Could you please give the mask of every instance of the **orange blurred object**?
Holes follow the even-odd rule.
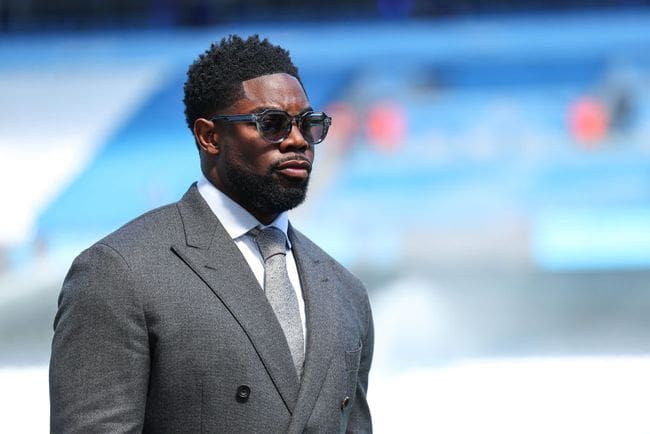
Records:
[[[374,105],[368,113],[367,122],[367,131],[368,139],[379,149],[383,151],[390,151],[399,148],[406,138],[408,125],[406,111],[401,105],[393,102],[381,102]]]
[[[343,101],[334,101],[325,108],[325,112],[332,117],[332,123],[329,129],[327,140],[331,144],[344,149],[350,146],[352,139],[359,129],[360,123],[360,117],[352,105]]]
[[[592,144],[595,142],[602,141],[607,135],[609,123],[609,114],[607,108],[604,103],[597,99],[592,97],[582,97],[569,107],[569,124],[571,135],[577,140],[584,143]]]

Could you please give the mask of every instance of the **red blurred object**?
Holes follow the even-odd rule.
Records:
[[[373,106],[368,113],[367,124],[367,131],[368,139],[379,149],[383,151],[389,151],[397,149],[405,141],[408,125],[406,111],[401,105],[393,102],[381,102]]]
[[[604,103],[597,99],[592,97],[582,97],[570,106],[569,111],[569,124],[571,135],[578,141],[589,144],[600,141],[606,138],[609,125],[609,115],[608,110]]]

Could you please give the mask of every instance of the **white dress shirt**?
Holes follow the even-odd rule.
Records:
[[[248,232],[255,227],[263,228],[269,226],[277,227],[285,234],[288,248],[286,254],[286,259],[288,275],[297,297],[303,327],[304,341],[306,345],[306,318],[304,301],[295,259],[292,253],[290,240],[287,235],[288,225],[288,212],[283,212],[269,225],[263,225],[246,210],[218,189],[201,174],[197,183],[198,191],[218,218],[222,225],[238,247],[247,262],[260,285],[260,289],[264,287],[264,262],[254,239]]]

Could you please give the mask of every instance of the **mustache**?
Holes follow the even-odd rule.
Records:
[[[281,165],[290,162],[301,162],[308,165],[307,171],[311,173],[312,165],[312,161],[305,156],[301,154],[292,154],[284,156],[272,164],[271,169],[272,170],[278,169]]]

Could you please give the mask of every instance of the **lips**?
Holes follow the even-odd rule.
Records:
[[[310,162],[306,160],[302,159],[290,159],[292,160],[287,160],[280,163],[276,166],[275,170],[284,175],[293,178],[299,178],[303,179],[308,177],[312,166]]]

